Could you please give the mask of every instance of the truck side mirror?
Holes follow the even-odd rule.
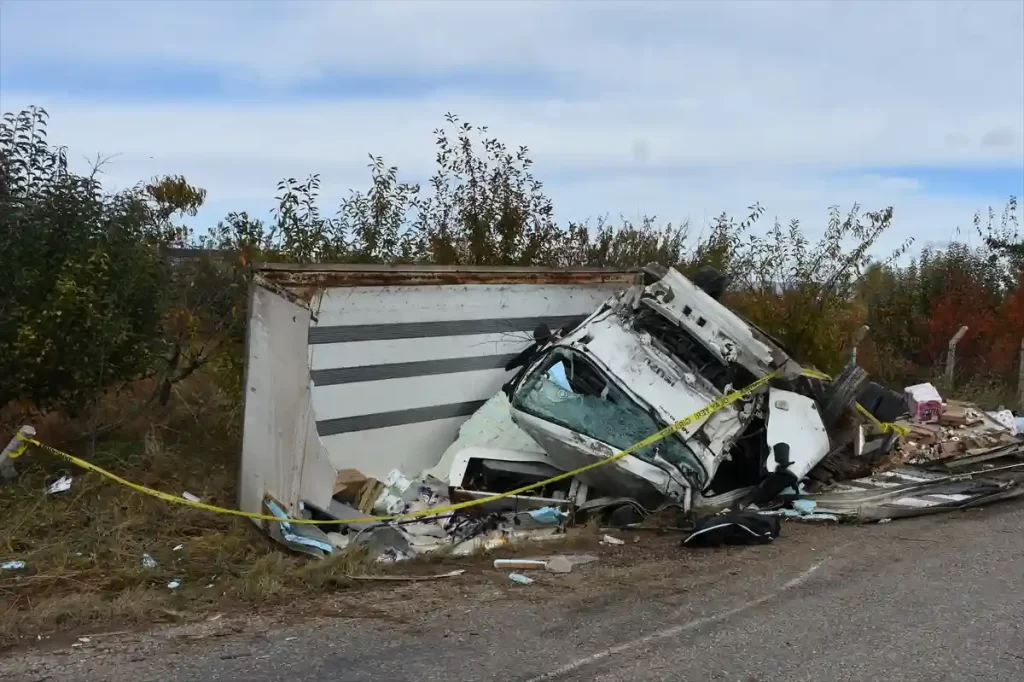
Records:
[[[787,469],[791,465],[790,454],[790,445],[787,443],[778,443],[773,448],[773,455],[777,466],[777,470]]]

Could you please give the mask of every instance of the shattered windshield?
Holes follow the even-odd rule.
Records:
[[[625,449],[665,427],[609,380],[598,368],[578,354],[565,348],[555,348],[546,360],[531,372],[515,395],[513,401],[515,407],[537,417],[610,445],[619,450]],[[674,465],[696,473],[700,480],[704,477],[697,456],[678,437],[670,436],[637,452],[637,456],[653,463],[655,453]]]

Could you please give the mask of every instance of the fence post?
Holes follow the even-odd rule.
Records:
[[[957,332],[949,341],[948,348],[946,366],[946,378],[950,390],[952,390],[954,383],[955,366],[956,346],[968,330],[968,326],[964,325]]]
[[[12,460],[21,454],[25,449],[27,445],[23,439],[35,437],[36,433],[35,429],[29,425],[25,425],[20,428],[18,432],[4,449],[0,453],[0,478],[7,479],[12,479],[16,476],[16,472]]]
[[[852,335],[851,342],[852,348],[849,363],[851,365],[856,365],[858,356],[858,347],[863,341],[871,328],[867,325],[863,325]]]
[[[1019,379],[1018,383],[1019,403],[1019,409],[1021,414],[1024,415],[1024,339],[1022,339],[1019,357]]]

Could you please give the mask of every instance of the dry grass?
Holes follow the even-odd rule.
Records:
[[[992,380],[975,379],[956,386],[952,391],[944,381],[935,384],[943,396],[950,395],[955,399],[974,403],[986,410],[1009,409],[1013,410],[1024,408],[1019,402],[1019,394],[1004,381],[1000,382]]]
[[[198,620],[217,613],[295,604],[315,593],[351,589],[374,589],[364,581],[354,581],[347,576],[432,572],[428,565],[489,565],[492,558],[515,555],[517,547],[503,547],[485,556],[466,558],[441,550],[415,561],[396,565],[374,563],[363,548],[352,548],[321,560],[286,552],[247,520],[165,503],[114,484],[95,474],[79,471],[59,457],[32,450],[16,462],[20,474],[14,481],[0,484],[0,560],[26,561],[26,571],[0,571],[0,649],[56,632],[129,628],[167,621]],[[114,435],[99,441],[91,454],[88,439],[77,438],[89,425],[52,414],[31,423],[40,425],[40,441],[65,443],[60,447],[143,485],[177,494],[188,491],[213,504],[234,508],[239,446],[239,409],[202,376],[174,395],[171,408],[162,413],[151,412],[126,420]],[[529,551],[538,554],[596,547],[599,538],[596,525],[571,530],[569,537],[556,543],[531,543]],[[132,409],[130,391],[111,396],[104,412],[116,418]],[[73,475],[71,490],[47,496],[46,486],[62,474]],[[144,554],[157,561],[151,569],[143,565]],[[167,587],[170,581],[181,581],[177,590]]]
[[[348,585],[344,575],[369,571],[367,556],[355,549],[321,561],[284,552],[246,520],[164,503],[113,484],[94,474],[79,471],[58,457],[32,450],[18,461],[19,478],[3,485],[0,500],[0,561],[21,560],[28,564],[24,571],[0,571],[0,647],[64,629],[136,625],[199,616],[217,611],[284,602],[312,589],[336,589]],[[157,419],[151,414],[126,422],[116,436],[99,442],[89,459],[144,485],[178,494],[186,490],[216,505],[235,507],[235,479],[238,462],[237,410],[201,383],[175,396],[175,405]],[[51,415],[41,420],[40,438],[46,442],[71,439],[67,450],[84,455],[89,443],[73,436],[87,427]],[[71,490],[57,495],[44,494],[48,484],[64,473],[74,476]],[[158,562],[152,569],[143,565],[144,553]],[[181,581],[178,590],[167,587],[171,580]]]

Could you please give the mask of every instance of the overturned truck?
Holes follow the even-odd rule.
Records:
[[[609,456],[763,378],[774,376],[771,382],[611,466],[594,469],[584,474],[590,486],[634,499],[648,507],[666,498],[691,506],[712,504],[717,496],[743,488],[774,486],[779,478],[771,476],[781,464],[793,484],[806,476],[835,446],[851,442],[854,435],[841,428],[843,418],[856,401],[867,375],[854,366],[827,387],[807,376],[780,344],[716,300],[715,290],[707,292],[674,270],[648,266],[637,283],[604,303],[581,324],[554,335],[538,329],[538,341],[523,354],[521,371],[505,386],[514,422],[535,439],[561,468],[569,471]]]
[[[675,270],[653,265],[636,270],[271,265],[260,270],[251,291],[240,500],[246,511],[265,511],[268,498],[285,514],[347,518],[358,512],[392,513],[445,496],[453,500],[489,499],[476,511],[501,512],[552,507],[584,514],[624,507],[642,514],[669,504],[685,511],[764,503],[842,479],[867,475],[898,446],[897,431],[871,427],[907,411],[902,395],[870,383],[864,370],[851,363],[833,381],[805,370],[783,345],[721,303],[723,276],[706,269],[690,280]],[[702,415],[672,434],[632,454],[512,497],[494,500],[490,497],[604,460],[693,413]],[[757,390],[711,412],[705,408],[763,378]],[[358,503],[351,495],[352,472],[381,485],[361,489]],[[409,479],[430,480],[429,493],[410,494]]]

